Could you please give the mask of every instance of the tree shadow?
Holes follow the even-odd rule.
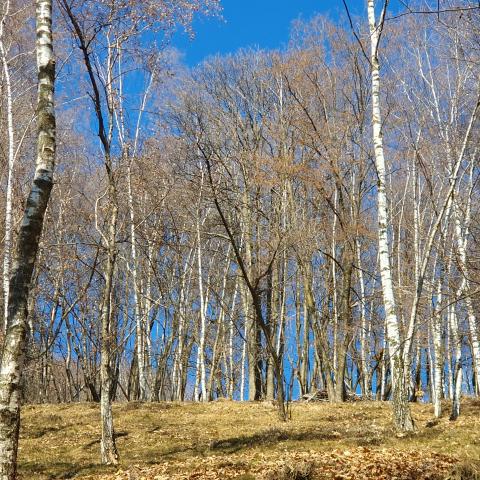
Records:
[[[258,446],[269,446],[274,445],[282,441],[293,441],[297,442],[312,441],[327,441],[339,439],[339,434],[336,432],[321,431],[316,429],[305,430],[301,432],[291,432],[276,428],[272,428],[261,432],[250,435],[243,435],[226,439],[223,439],[210,442],[209,451],[218,451],[229,454],[237,452],[244,449],[252,448]]]
[[[22,432],[21,438],[39,439],[46,435],[50,433],[56,433],[66,429],[66,426],[39,426],[36,428],[32,428],[28,433],[28,435]]]
[[[68,479],[73,478],[79,475],[86,475],[94,473],[109,473],[114,471],[113,467],[109,466],[105,466],[97,463],[79,464],[75,464],[64,462],[49,462],[48,464],[32,462],[26,462],[21,464],[19,470],[20,478],[45,478],[51,480]]]
[[[101,441],[101,438],[98,438],[90,442],[83,446],[84,449],[88,449],[94,446],[95,445],[99,445]],[[115,440],[119,438],[125,437],[129,435],[129,433],[125,431],[116,431],[114,434]]]

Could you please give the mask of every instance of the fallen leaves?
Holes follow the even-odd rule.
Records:
[[[411,405],[419,431],[404,437],[397,437],[391,426],[391,408],[387,402],[357,402],[350,404],[330,404],[322,403],[296,404],[292,406],[292,421],[285,423],[278,422],[275,408],[265,403],[215,402],[207,404],[184,403],[114,404],[115,424],[121,463],[120,470],[99,465],[100,424],[98,406],[89,404],[25,406],[23,414],[20,455],[20,478],[42,480],[65,478],[97,480],[145,480],[236,479],[240,480],[391,479],[444,479],[447,472],[462,465],[470,467],[480,458],[480,403],[465,399],[460,419],[451,423],[446,415],[432,424],[432,407],[421,403]],[[465,478],[462,474],[448,476],[451,480]]]
[[[455,458],[430,452],[421,452],[417,450],[403,451],[391,448],[372,449],[361,447],[347,450],[334,450],[330,452],[309,451],[303,452],[285,452],[278,456],[266,455],[256,456],[248,453],[232,456],[231,460],[226,461],[223,457],[215,456],[191,458],[183,462],[171,461],[148,467],[134,467],[129,470],[120,470],[114,474],[83,477],[87,480],[206,480],[233,479],[237,478],[267,480],[301,480],[421,480],[443,479],[457,462]]]

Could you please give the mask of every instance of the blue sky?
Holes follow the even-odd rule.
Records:
[[[191,42],[186,35],[176,35],[172,44],[184,54],[184,60],[188,65],[193,66],[210,55],[234,52],[243,47],[255,46],[266,49],[281,48],[288,40],[291,22],[298,18],[309,19],[316,13],[327,14],[333,18],[344,14],[343,4],[341,0],[222,0],[223,12],[223,19],[197,19],[194,24],[196,36]],[[349,9],[358,12],[358,8],[363,6],[364,0],[348,0]]]

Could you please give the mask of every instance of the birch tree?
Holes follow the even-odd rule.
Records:
[[[7,106],[6,110],[8,139],[8,157],[7,180],[6,198],[5,215],[5,233],[3,259],[3,282],[4,304],[3,332],[6,333],[8,318],[8,310],[9,286],[11,256],[12,242],[12,226],[13,192],[14,154],[15,144],[13,120],[13,109],[12,86],[10,75],[10,68],[6,45],[4,41],[6,25],[10,15],[10,0],[7,0],[3,6],[2,16],[0,19],[0,59],[2,67]]]
[[[378,178],[377,189],[378,235],[379,263],[386,323],[387,338],[392,372],[393,408],[395,426],[402,431],[414,431],[414,423],[410,411],[408,400],[408,390],[404,373],[403,350],[400,335],[399,324],[396,311],[390,260],[388,232],[389,227],[388,202],[386,183],[387,176],[382,134],[381,102],[379,48],[388,1],[384,1],[379,23],[376,22],[375,4],[374,0],[368,0],[368,17],[370,37],[371,84],[372,90],[372,129],[375,154],[375,164]]]
[[[10,277],[8,306],[7,329],[3,347],[0,368],[0,480],[14,480],[16,476],[16,468],[20,419],[20,388],[25,350],[25,340],[27,332],[27,308],[29,291],[45,214],[53,184],[53,175],[56,143],[55,128],[54,95],[55,63],[53,51],[52,8],[52,0],[36,0],[36,49],[38,84],[37,115],[37,154],[34,178],[27,201],[20,229]]]

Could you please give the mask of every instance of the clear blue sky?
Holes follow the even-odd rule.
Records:
[[[267,49],[280,48],[288,41],[291,22],[298,18],[309,19],[316,13],[328,14],[332,19],[344,14],[343,0],[222,0],[223,12],[223,19],[208,19],[202,18],[195,21],[194,26],[196,33],[196,38],[192,42],[184,35],[177,34],[174,38],[173,45],[183,53],[185,63],[192,66],[203,60],[206,56],[234,52],[243,47],[256,46]],[[357,13],[359,8],[363,6],[365,0],[348,0],[349,8]]]

